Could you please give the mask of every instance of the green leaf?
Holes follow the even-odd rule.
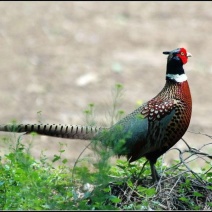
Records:
[[[67,159],[63,159],[62,162],[63,164],[67,163],[68,160]]]
[[[114,203],[120,203],[121,201],[119,198],[113,195],[112,195],[108,198]]]
[[[50,209],[51,208],[48,204],[45,204],[41,206],[46,209]]]
[[[33,136],[37,136],[39,134],[35,132],[31,132],[30,135]]]
[[[206,188],[212,190],[212,186],[206,186]]]
[[[154,188],[148,188],[145,192],[148,197],[152,197],[153,196],[156,194],[156,189]]]
[[[61,157],[57,155],[54,155],[54,159],[51,161],[54,162],[58,161]]]
[[[207,175],[208,177],[212,177],[212,172],[208,172]]]
[[[198,197],[202,197],[203,195],[200,193],[196,191],[193,192],[194,196]]]
[[[181,197],[178,199],[184,202],[189,202],[189,200],[185,197]]]
[[[89,103],[90,108],[94,107],[94,103]]]
[[[127,184],[129,187],[133,187],[133,184],[131,180],[129,180],[128,179]]]
[[[109,192],[111,191],[111,188],[107,187],[109,188],[104,188],[103,191],[108,193]]]

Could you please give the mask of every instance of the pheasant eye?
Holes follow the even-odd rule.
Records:
[[[181,52],[182,57],[184,54],[184,52]]]

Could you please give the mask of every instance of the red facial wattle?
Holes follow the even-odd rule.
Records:
[[[184,48],[180,48],[180,50],[178,54],[177,55],[181,60],[183,64],[186,64],[188,60],[187,52]]]

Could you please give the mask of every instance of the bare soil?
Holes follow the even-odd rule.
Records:
[[[156,95],[162,88],[165,82],[166,58],[161,52],[184,46],[193,55],[185,66],[193,99],[193,112],[189,130],[208,134],[212,134],[212,65],[211,61],[212,43],[212,16],[211,9],[212,3],[206,1],[186,2],[71,2],[0,2],[0,71],[1,75],[0,82],[0,109],[1,125],[15,120],[19,123],[57,123],[85,125],[86,121],[83,111],[88,108],[89,103],[95,103],[95,121],[98,126],[107,125],[109,118],[108,112],[112,106],[112,90],[116,83],[122,83],[124,87],[121,109],[127,114],[135,109],[138,101],[146,102]],[[33,138],[29,135],[21,137],[24,143],[33,140],[31,151],[34,156],[38,158],[43,149],[46,155],[51,158],[58,153],[60,143],[66,144],[64,156],[69,160],[70,166],[74,163],[83,148],[87,145],[88,141],[62,139],[40,136]],[[205,137],[187,132],[183,138],[192,146],[197,147],[211,141]],[[4,144],[0,144],[0,154],[6,153],[8,149],[3,148]],[[167,158],[168,162],[175,158],[172,152]],[[184,148],[183,142],[179,141],[175,146]],[[1,133],[1,136],[15,136],[7,133]],[[206,150],[212,152],[211,148]]]

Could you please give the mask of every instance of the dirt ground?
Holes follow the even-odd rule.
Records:
[[[116,83],[122,83],[124,87],[121,108],[127,114],[134,110],[138,101],[145,102],[152,98],[161,90],[165,82],[166,57],[161,52],[184,46],[193,55],[185,66],[193,99],[193,112],[189,130],[203,133],[212,134],[212,65],[211,61],[212,49],[212,15],[211,10],[212,2],[175,2],[59,2],[24,2],[0,2],[0,71],[1,75],[0,82],[0,109],[1,125],[15,120],[19,123],[56,123],[84,125],[86,121],[83,111],[88,108],[89,103],[95,103],[95,121],[98,126],[107,125],[109,117],[108,113],[112,106],[112,89]],[[46,155],[51,158],[58,153],[60,142],[66,144],[64,156],[68,159],[71,167],[88,141],[73,140],[36,136],[33,140],[31,151],[38,159],[43,149]],[[204,136],[187,132],[184,137],[191,146],[196,147],[211,141]],[[22,136],[23,142],[32,140],[32,136]],[[170,154],[167,158],[168,162],[175,158],[174,154]],[[7,150],[1,145],[0,154],[4,154]],[[15,136],[10,133],[1,133],[1,136]],[[176,147],[185,148],[181,140]],[[212,152],[208,147],[206,150]]]

